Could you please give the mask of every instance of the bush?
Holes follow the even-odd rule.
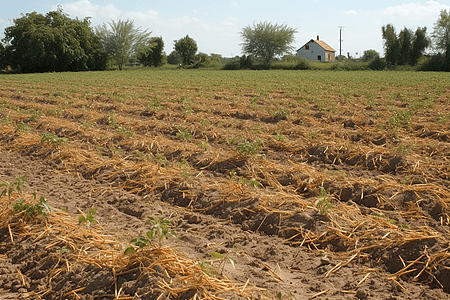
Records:
[[[420,60],[418,64],[418,70],[421,71],[450,71],[450,64],[446,59],[446,57],[442,54],[438,54],[430,57],[424,57],[426,58]]]
[[[370,69],[375,70],[383,70],[387,67],[387,63],[382,59],[380,57],[376,57],[371,63],[370,61],[369,67]]]
[[[226,70],[239,70],[240,68],[240,62],[238,61],[232,61],[227,63],[223,66],[223,68],[221,69]]]

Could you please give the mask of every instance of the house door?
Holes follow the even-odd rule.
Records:
[[[318,61],[319,61],[323,60],[321,59],[321,55],[318,55]]]

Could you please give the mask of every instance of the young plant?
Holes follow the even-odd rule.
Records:
[[[247,141],[239,144],[237,146],[237,151],[241,154],[247,158],[255,156],[261,149],[262,142],[259,140],[258,140],[251,142]]]
[[[192,138],[192,136],[188,129],[187,129],[180,125],[179,125],[175,127],[180,132],[176,133],[176,137],[178,138],[182,138],[187,141],[191,140]]]
[[[94,224],[98,222],[95,219],[96,210],[95,208],[91,208],[85,216],[83,213],[83,215],[79,217],[79,225],[83,223],[86,223],[86,226],[89,227],[90,227],[91,224]]]
[[[319,186],[320,195],[319,199],[315,202],[315,206],[319,211],[320,214],[324,215],[328,214],[327,213],[333,206],[329,200],[330,196],[325,189],[321,186],[320,188]]]
[[[281,130],[277,130],[276,134],[271,136],[273,137],[272,138],[280,142],[284,142],[285,138],[285,137],[281,132]]]
[[[2,187],[3,186],[7,188],[0,193],[0,197],[4,195],[7,195],[9,200],[10,198],[11,200],[11,196],[14,191],[15,191],[19,194],[23,193],[22,192],[22,188],[26,183],[25,175],[17,176],[13,183],[4,182],[0,183],[0,187]]]
[[[209,254],[214,258],[218,259],[219,261],[219,265],[216,272],[218,273],[216,274],[222,275],[224,267],[226,262],[230,262],[230,263],[235,270],[235,265],[236,261],[231,257],[230,258],[229,253],[222,254],[217,252],[213,252]]]
[[[26,200],[22,198],[17,200],[16,201],[13,206],[13,213],[16,215],[22,213],[24,213],[26,219],[30,218],[35,215],[40,216],[47,218],[47,213],[52,211],[51,207],[47,205],[46,201],[48,201],[43,197],[41,196],[38,203],[34,204],[25,203]],[[33,193],[34,199],[35,201],[37,197],[36,193]]]
[[[158,219],[153,217],[149,217],[145,224],[151,224],[150,230],[146,232],[146,236],[141,236],[136,238],[131,241],[132,244],[139,247],[139,248],[143,248],[153,243],[153,240],[157,239],[157,248],[162,248],[163,240],[169,238],[170,236],[178,237],[175,231],[169,228],[170,221],[164,218],[160,218]],[[136,251],[133,247],[129,247],[125,250],[125,254],[132,253]]]
[[[21,122],[16,125],[16,127],[15,132],[20,131],[26,132],[30,132],[31,131],[31,127],[28,124]]]
[[[68,142],[68,139],[66,138],[61,138],[57,136],[54,134],[47,132],[45,132],[41,134],[41,141],[55,144],[59,145]]]

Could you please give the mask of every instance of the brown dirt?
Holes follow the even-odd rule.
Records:
[[[0,111],[1,116],[10,118],[11,123],[0,125],[0,182],[11,182],[20,175],[26,175],[25,197],[32,202],[32,191],[45,197],[55,212],[48,218],[24,219],[24,215],[13,217],[9,211],[19,195],[1,197],[0,249],[0,299],[114,299],[120,290],[119,299],[194,299],[198,298],[253,299],[450,299],[449,209],[448,170],[448,133],[431,121],[431,117],[418,115],[408,129],[399,128],[401,139],[377,127],[383,120],[372,118],[372,106],[340,104],[340,114],[319,110],[313,105],[303,108],[303,117],[245,109],[227,100],[231,95],[216,95],[208,100],[209,109],[204,109],[201,100],[186,114],[182,102],[166,102],[161,110],[150,110],[138,102],[119,103],[102,96],[74,101],[69,107],[61,105],[66,100],[20,96],[17,91],[2,88],[0,96],[7,104]],[[178,237],[165,240],[163,248],[149,246],[131,254],[123,254],[132,239],[144,235],[149,228],[145,223],[149,216],[169,218]],[[253,140],[256,134],[262,142],[262,148],[256,156],[247,156],[237,151],[237,146]],[[97,224],[88,227],[77,222],[77,216],[95,207]],[[43,141],[39,135],[47,131],[69,141],[60,145]],[[332,207],[317,206],[320,197],[319,186],[327,192],[326,200]],[[213,258],[212,251],[234,258],[236,265]],[[273,91],[271,99],[288,102],[292,100],[279,91]],[[183,140],[180,124],[191,132],[192,140]],[[17,124],[29,124],[31,132],[17,130]],[[286,139],[280,142],[275,139],[277,131],[281,129]],[[246,93],[235,96],[243,103],[250,101]],[[44,116],[33,118],[34,110],[44,111]],[[123,128],[133,129],[136,135],[127,135]],[[91,127],[81,126],[82,121],[93,122]],[[258,187],[251,186],[252,178],[260,183]],[[61,109],[63,113],[55,115],[51,109]],[[19,107],[26,111],[21,113],[11,107]],[[198,146],[206,140],[210,147]],[[72,250],[62,254],[65,246]]]

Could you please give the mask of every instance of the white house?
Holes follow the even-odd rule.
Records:
[[[297,50],[297,55],[305,58],[312,61],[319,61],[324,62],[331,61],[335,61],[335,52],[336,52],[333,48],[323,41],[319,41],[319,36],[317,36],[317,40],[312,39],[307,43]]]

